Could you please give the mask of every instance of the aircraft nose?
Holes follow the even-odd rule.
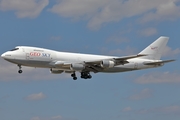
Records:
[[[6,52],[2,54],[1,57],[5,59],[9,59],[7,58],[11,57],[11,54],[10,54]]]
[[[0,56],[3,58],[5,58],[5,53],[4,53]]]

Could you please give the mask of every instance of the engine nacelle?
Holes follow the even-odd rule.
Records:
[[[82,64],[71,64],[70,69],[76,71],[81,71],[86,67]]]
[[[53,68],[49,70],[51,71],[50,72],[53,74],[60,74],[64,72],[63,70],[60,70]]]
[[[115,66],[115,62],[110,60],[103,60],[101,63],[101,67],[106,68],[111,68]]]

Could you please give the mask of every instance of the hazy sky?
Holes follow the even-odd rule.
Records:
[[[162,59],[175,59],[178,61],[166,65],[160,68],[145,70],[122,73],[110,74],[98,73],[100,74],[92,74],[94,79],[88,80],[78,79],[77,81],[73,81],[69,74],[51,75],[48,69],[31,68],[23,67],[23,74],[19,75],[17,66],[0,59],[0,120],[179,120],[180,118],[180,51],[180,0],[0,0],[0,54],[20,45],[34,46],[52,49],[60,51],[65,51],[119,56],[136,54],[139,52],[160,36],[166,36],[170,37],[169,43],[164,52]]]

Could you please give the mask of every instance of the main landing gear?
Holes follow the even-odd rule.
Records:
[[[19,69],[18,72],[20,75],[23,71],[20,69],[22,68],[21,65],[18,65]]]
[[[87,79],[91,79],[92,77],[89,72],[81,72],[81,78]]]
[[[89,72],[81,72],[81,78],[86,79],[91,79],[92,77]],[[73,77],[73,80],[77,80],[77,78],[75,72],[72,74],[71,73],[71,77]]]
[[[77,78],[75,73],[71,74],[71,77],[73,77],[73,80],[77,80]]]

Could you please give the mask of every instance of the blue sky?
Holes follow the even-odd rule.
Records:
[[[65,51],[119,56],[135,54],[139,52],[160,36],[169,36],[170,40],[163,54],[163,59],[175,59],[178,61],[166,65],[160,68],[137,71],[124,73],[108,74],[101,73],[97,74],[92,74],[94,79],[88,80],[81,80],[73,81],[69,74],[51,75],[48,69],[32,68],[23,67],[23,75],[17,73],[18,67],[1,59],[0,60],[0,119],[3,120],[96,120],[150,120],[154,119],[163,120],[180,120],[180,98],[179,94],[180,88],[180,64],[179,60],[180,56],[180,33],[180,0],[90,0],[92,1],[84,0],[0,0],[0,54],[17,46],[22,45],[42,47],[61,51]]]

